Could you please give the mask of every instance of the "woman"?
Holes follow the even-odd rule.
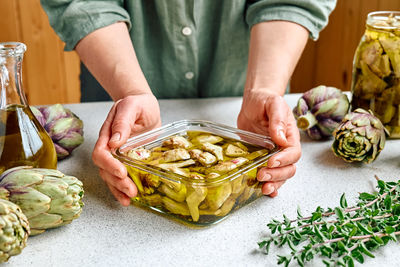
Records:
[[[299,135],[291,110],[282,98],[290,78],[309,37],[317,39],[319,31],[327,24],[329,14],[337,2],[333,0],[263,0],[259,1],[231,0],[222,1],[208,0],[178,0],[168,1],[158,0],[103,1],[41,0],[53,28],[66,44],[65,50],[76,50],[82,61],[115,102],[102,127],[92,157],[94,162],[100,169],[100,174],[121,204],[129,206],[130,198],[137,194],[137,190],[123,165],[111,156],[110,150],[123,144],[130,135],[139,133],[161,125],[160,114],[157,98],[243,96],[242,106],[237,122],[239,128],[271,136],[274,142],[283,147],[283,151],[272,157],[267,168],[260,170],[257,178],[265,183],[262,188],[264,194],[274,197],[282,184],[295,173],[295,165],[301,154]]]

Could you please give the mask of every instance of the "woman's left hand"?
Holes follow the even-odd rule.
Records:
[[[270,136],[275,143],[282,147],[282,151],[271,157],[268,161],[268,166],[259,170],[256,178],[260,181],[265,182],[262,187],[263,194],[274,198],[278,194],[277,190],[284,184],[286,180],[294,176],[296,170],[295,163],[299,160],[301,155],[300,136],[292,111],[285,101],[282,96],[271,92],[266,89],[258,89],[246,91],[244,96],[242,105],[237,122],[238,128],[256,133]]]

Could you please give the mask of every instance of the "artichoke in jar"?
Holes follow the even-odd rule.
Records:
[[[188,208],[186,204],[177,202],[167,197],[162,197],[162,202],[165,208],[172,213],[181,215],[186,216],[190,216],[190,213]]]
[[[4,172],[0,177],[1,198],[9,200],[18,205],[29,220],[31,231],[31,235],[39,234],[50,228],[61,226],[69,223],[80,216],[83,205],[82,199],[84,192],[82,186],[82,182],[75,177],[66,175],[57,170],[34,168],[27,166],[23,166],[10,169]]]
[[[12,256],[18,255],[25,248],[27,239],[30,233],[30,229],[29,225],[28,220],[20,208],[15,204],[9,201],[4,199],[0,199],[0,262],[6,262]]]
[[[31,110],[35,116],[48,133],[53,141],[57,154],[57,158],[60,160],[69,156],[75,148],[82,144],[84,140],[83,133],[83,122],[70,110],[59,104],[37,108],[31,106]]]
[[[206,187],[198,186],[192,186],[194,187],[189,187],[186,198],[186,202],[190,212],[191,218],[192,216],[193,221],[197,222],[199,219],[200,214],[199,210],[199,206],[200,204],[205,198],[207,194],[208,190]]]
[[[232,188],[230,183],[225,183],[221,185],[208,188],[208,193],[205,199],[206,202],[210,210],[215,210],[219,209],[232,193]]]
[[[348,162],[361,162],[370,163],[375,160],[384,147],[385,143],[385,129],[380,120],[371,113],[359,108],[345,116],[341,124],[337,127],[333,133],[335,139],[332,145],[332,149],[336,156],[337,156]]]
[[[348,98],[342,91],[336,88],[322,85],[305,92],[298,101],[297,105],[293,110],[294,115],[297,120],[297,124],[298,128],[306,132],[309,137],[315,140],[319,140],[325,138],[330,137],[335,128],[336,128],[347,113],[350,107]]]

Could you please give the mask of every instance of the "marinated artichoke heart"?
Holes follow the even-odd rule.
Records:
[[[223,150],[221,146],[210,144],[212,143],[204,142],[206,143],[202,143],[202,149],[215,155],[217,159],[222,161],[223,159]]]
[[[206,135],[200,135],[195,138],[194,138],[193,142],[203,143],[207,143],[214,144],[223,141],[223,138],[218,136],[205,134]]]
[[[194,149],[189,151],[190,155],[193,159],[197,160],[204,166],[208,166],[216,162],[216,157],[212,154],[208,152],[204,152],[198,149]]]
[[[249,153],[245,150],[237,146],[230,144],[229,143],[225,150],[225,155],[229,156],[230,157],[237,157],[244,156]]]
[[[151,147],[140,147],[127,152],[126,155],[167,172],[184,177],[180,180],[176,180],[173,176],[151,174],[127,165],[128,172],[138,189],[138,201],[147,205],[184,218],[188,221],[205,223],[214,221],[227,215],[233,209],[242,205],[253,196],[260,196],[254,192],[261,192],[260,187],[256,179],[257,169],[255,168],[231,180],[218,180],[225,177],[233,171],[269,153],[268,149],[212,134],[201,132],[190,131],[185,134],[171,136],[162,141],[160,146],[156,144]]]
[[[191,159],[190,158],[189,152],[185,149],[181,148],[177,148],[179,149],[174,149],[163,153],[162,158],[164,162],[171,162],[175,161]]]
[[[130,150],[127,155],[131,158],[133,159],[140,160],[145,160],[149,158],[151,154],[151,151],[147,149],[140,148],[138,149]]]
[[[353,110],[360,108],[367,110],[371,110],[376,117],[380,120],[389,132],[389,138],[400,138],[400,22],[397,16],[388,16],[386,17],[382,16],[375,18],[371,18],[367,23],[367,27],[365,33],[360,42],[355,54],[353,70],[353,76],[351,88],[353,95],[351,104]]]
[[[162,145],[167,147],[178,148],[188,148],[192,145],[191,144],[188,140],[181,136],[173,136],[168,139],[164,141]]]
[[[231,161],[221,162],[211,168],[212,172],[221,173],[225,173],[233,170],[247,162],[248,160],[245,158],[240,157],[232,160]]]

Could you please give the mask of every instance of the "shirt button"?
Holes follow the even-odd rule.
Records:
[[[192,34],[192,29],[189,27],[184,27],[182,30],[182,34],[186,36],[188,36]]]
[[[192,79],[193,79],[194,75],[194,73],[192,72],[188,72],[186,73],[185,74],[185,78],[189,80]]]

